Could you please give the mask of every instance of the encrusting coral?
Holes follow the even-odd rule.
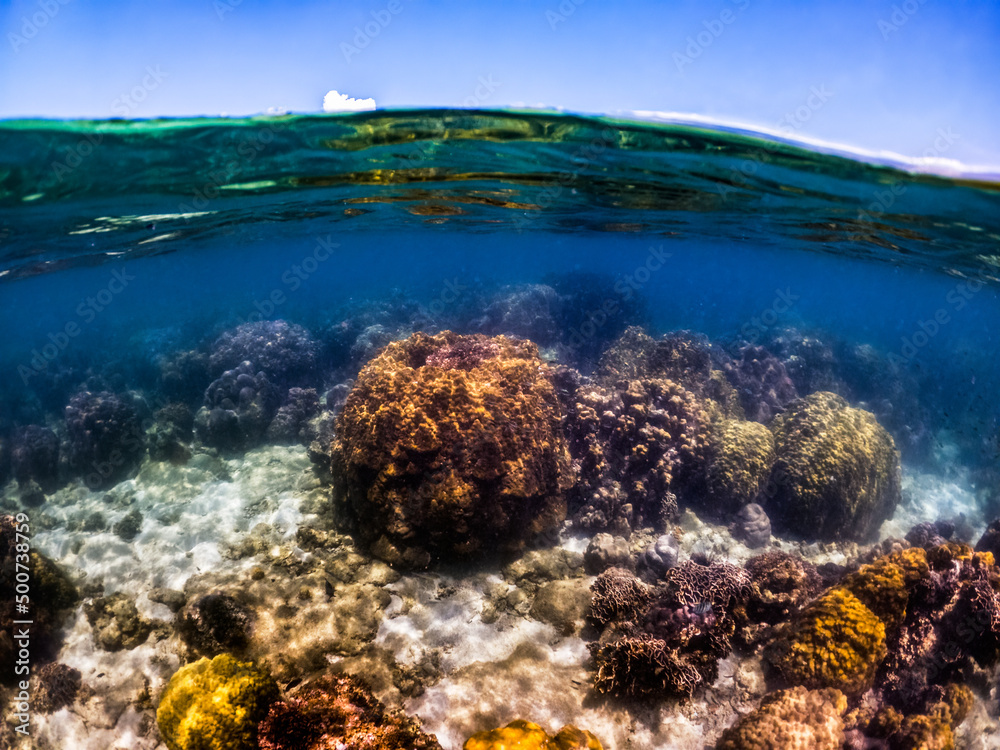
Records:
[[[258,746],[258,725],[267,714],[270,705],[279,698],[278,686],[267,672],[252,662],[240,662],[230,655],[223,654],[211,659],[203,658],[180,668],[171,678],[161,698],[157,713],[157,722],[162,738],[170,750],[255,750]]]
[[[356,529],[376,555],[390,563],[421,568],[440,558],[470,558],[493,551],[516,551],[532,535],[551,529],[565,516],[564,491],[573,479],[561,428],[561,409],[546,366],[531,342],[447,332],[432,336],[420,333],[390,344],[363,368],[340,416],[333,455],[334,475],[343,479],[337,495],[356,520]]]
[[[794,402],[770,424],[775,438],[776,459],[764,494],[766,498],[764,505],[772,521],[793,532],[808,538],[826,540],[865,538],[876,532],[879,526],[893,511],[901,497],[899,456],[892,438],[870,412],[850,407],[844,399],[832,393],[818,392]]]
[[[837,689],[808,690],[800,686],[773,693],[765,697],[757,709],[744,717],[725,731],[716,746],[716,750],[821,750],[840,750],[844,740],[844,714],[847,709],[847,698]]]
[[[589,731],[579,729],[572,725],[566,725],[555,735],[550,737],[539,725],[523,720],[515,720],[501,728],[479,732],[470,737],[463,745],[463,750],[603,750],[600,741]]]
[[[326,675],[317,680],[299,688],[290,696],[271,705],[259,728],[259,750],[331,750],[337,748],[355,748],[367,750],[441,750],[436,738],[421,731],[419,723],[398,711],[389,711],[377,700],[363,683],[355,677]]]

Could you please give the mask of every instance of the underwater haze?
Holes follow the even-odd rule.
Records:
[[[560,747],[741,748],[794,722],[817,748],[908,746],[917,736],[966,748],[996,748],[1000,649],[1000,278],[1000,184],[967,176],[943,176],[731,129],[536,112],[428,109],[239,119],[0,121],[0,412],[4,628],[30,618],[30,659],[4,640],[2,747],[214,749],[356,747],[368,730],[380,747],[487,748],[559,734]],[[13,572],[31,542],[28,584]],[[225,691],[234,674],[246,682],[238,698]],[[218,689],[226,705],[198,702]]]

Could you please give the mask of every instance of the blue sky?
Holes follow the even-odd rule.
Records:
[[[549,106],[589,113],[640,111],[686,112],[780,130],[789,134],[913,156],[930,155],[976,165],[1000,166],[1000,3],[935,0],[816,2],[713,0],[698,2],[576,0],[308,2],[253,0],[0,0],[0,117],[138,117],[260,113],[272,108],[316,112],[331,88],[357,98],[373,97],[379,106]]]

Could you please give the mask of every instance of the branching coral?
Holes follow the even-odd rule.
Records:
[[[765,493],[765,507],[773,521],[802,536],[824,540],[868,537],[889,516],[900,500],[900,475],[899,456],[891,437],[868,412],[850,407],[841,397],[831,393],[819,392],[795,402],[772,422],[777,456]]]
[[[257,748],[258,724],[266,715],[271,704],[278,699],[278,687],[268,673],[251,662],[240,662],[227,653],[211,659],[204,658],[182,667],[171,678],[163,694],[157,712],[157,721],[161,736],[170,750],[253,750]]]
[[[573,479],[562,431],[560,407],[545,364],[538,358],[536,345],[500,337],[464,336],[446,332],[432,337],[419,333],[388,346],[362,370],[340,416],[333,461],[342,482],[337,495],[357,521],[357,529],[376,554],[391,563],[420,568],[439,558],[468,558],[493,550],[516,550],[532,535],[551,528],[565,516],[564,491]]]

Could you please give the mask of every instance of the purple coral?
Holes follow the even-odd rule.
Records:
[[[309,423],[320,411],[319,398],[316,389],[312,388],[305,389],[296,387],[290,389],[283,404],[278,410],[274,418],[267,429],[267,438],[269,442],[276,443],[310,442]]]
[[[235,450],[249,448],[259,443],[278,409],[280,395],[263,372],[254,372],[250,362],[243,362],[237,367],[224,373],[208,387],[205,393],[205,404],[196,417],[196,429],[201,440],[207,444],[226,450]]]
[[[212,346],[209,361],[210,374],[218,377],[248,361],[253,372],[263,372],[273,385],[284,390],[295,385],[311,385],[316,374],[319,346],[305,328],[282,320],[245,323],[221,334]]]
[[[747,419],[764,423],[783,411],[787,405],[798,397],[798,392],[783,363],[763,346],[748,344],[741,347],[739,359],[723,363],[723,369],[728,379],[736,390]]]
[[[46,492],[52,492],[59,484],[59,468],[60,446],[58,437],[51,429],[37,425],[29,425],[15,429],[12,438],[10,461],[13,475],[22,486],[34,481]]]
[[[123,397],[106,391],[95,393],[84,391],[73,396],[65,410],[69,465],[81,475],[90,489],[102,489],[113,485],[127,477],[141,459],[145,451],[144,433],[139,415],[134,405]]]

